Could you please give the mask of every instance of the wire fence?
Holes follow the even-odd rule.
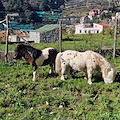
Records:
[[[113,43],[114,43],[112,39],[107,42],[106,40],[107,39],[103,37],[99,38],[98,37],[99,41],[94,41],[94,38],[88,39],[89,38],[84,39],[82,38],[79,40],[75,39],[77,38],[73,39],[72,39],[68,37],[69,38],[63,39],[62,47],[62,51],[67,50],[65,49],[70,49],[80,51],[92,50],[97,52],[104,56],[104,57],[109,54],[112,58],[113,56]],[[119,57],[120,55],[120,51],[119,42],[118,45],[116,49],[116,57]],[[88,36],[87,34],[86,37]]]

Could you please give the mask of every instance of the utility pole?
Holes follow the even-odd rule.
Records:
[[[110,1],[108,1],[109,3],[109,9],[111,6]]]
[[[89,8],[89,4],[87,0],[86,7]]]
[[[115,58],[116,52],[116,47],[117,35],[117,20],[118,22],[117,15],[115,21],[115,25],[114,38],[114,43],[113,54],[113,58]]]
[[[59,21],[59,52],[63,51],[62,50],[62,28],[61,21]]]

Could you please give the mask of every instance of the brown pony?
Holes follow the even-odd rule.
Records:
[[[19,45],[15,48],[13,58],[16,59],[21,59],[23,56],[27,62],[33,67],[33,81],[35,81],[37,72],[37,68],[40,66],[50,65],[50,69],[51,68],[49,73],[53,73],[53,72],[55,69],[55,60],[57,53],[58,53],[56,49],[52,48],[47,48],[43,50],[40,50],[28,45],[21,44]]]

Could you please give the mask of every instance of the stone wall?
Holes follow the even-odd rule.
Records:
[[[41,41],[46,43],[55,42],[59,40],[59,28],[56,28],[56,29],[44,32],[40,33],[40,41]]]
[[[9,51],[8,54],[8,61],[13,61],[13,55],[14,51]],[[0,51],[0,61],[5,61],[5,52],[4,51]]]
[[[30,40],[35,42],[36,43],[45,42],[46,43],[55,42],[59,40],[59,28],[54,29],[49,31],[47,31],[40,33],[41,32],[31,31],[30,34]]]

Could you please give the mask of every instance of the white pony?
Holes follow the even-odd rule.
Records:
[[[66,50],[66,51],[58,53],[56,59],[55,63],[56,65],[55,64],[56,73],[58,73],[60,77],[61,75],[61,80],[64,80],[64,74],[66,73],[69,79],[73,79],[72,78],[70,74],[70,70],[71,68],[78,71],[85,70],[87,70],[86,75],[89,84],[92,84],[91,78],[92,76],[92,71],[95,70],[102,72],[102,76],[104,80],[105,83],[107,84],[112,83],[115,78],[115,71],[113,67],[104,57],[97,53],[89,50],[84,52],[80,52],[72,50]]]

